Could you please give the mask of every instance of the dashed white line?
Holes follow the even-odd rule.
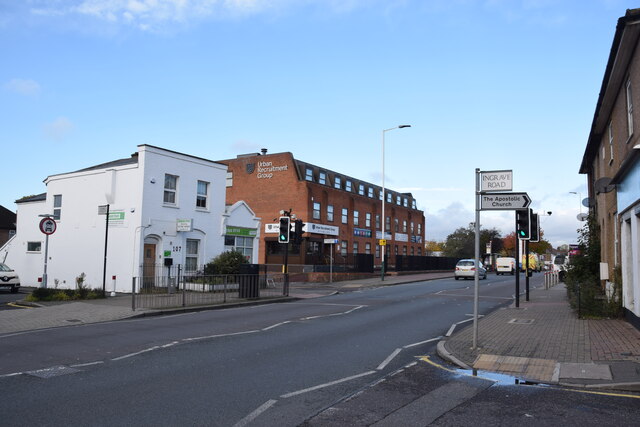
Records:
[[[375,369],[377,370],[381,370],[385,368],[402,350],[402,348],[397,348]]]
[[[376,373],[376,371],[368,371],[363,373],[344,378],[327,383],[315,386],[297,391],[285,394],[280,396],[282,398],[287,398],[292,397],[303,394],[308,392],[313,391],[324,388],[341,383]]]
[[[244,418],[234,425],[234,427],[243,427],[250,423],[254,420],[260,415],[267,410],[278,401],[271,399],[266,402],[258,408]]]
[[[403,349],[407,349],[410,348],[424,344],[439,340],[443,337],[441,336],[419,342],[403,346]]]

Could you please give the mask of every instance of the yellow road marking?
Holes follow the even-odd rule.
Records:
[[[23,305],[20,305],[16,303],[11,302],[6,304],[9,306],[19,308],[35,308],[35,307]]]

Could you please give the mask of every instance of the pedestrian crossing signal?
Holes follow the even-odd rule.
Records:
[[[530,215],[531,210],[529,208],[525,210],[516,210],[516,235],[519,239],[524,240],[529,240],[531,236],[531,232]]]
[[[281,243],[287,243],[289,242],[290,234],[290,218],[286,216],[284,216],[279,218],[279,234],[278,241]]]

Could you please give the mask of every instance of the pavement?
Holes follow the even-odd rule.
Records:
[[[473,349],[473,328],[471,322],[465,323],[466,327],[454,326],[437,345],[439,356],[463,369],[473,372],[495,372],[510,375],[522,381],[594,389],[609,389],[631,391],[640,391],[640,332],[623,319],[579,319],[569,305],[565,285],[561,283],[549,289],[537,288],[530,292],[530,302],[521,297],[518,309],[513,305],[499,309],[479,319],[477,348]],[[127,319],[135,317],[219,308],[215,306],[168,309],[132,309],[131,296],[126,294],[99,300],[93,300],[42,304],[35,308],[0,311],[0,336],[34,330]],[[326,296],[334,293],[452,277],[452,272],[431,272],[406,275],[388,275],[383,282],[379,277],[330,283],[291,283],[289,297],[264,301],[274,302]]]

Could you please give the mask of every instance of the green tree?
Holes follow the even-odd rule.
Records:
[[[448,236],[444,244],[444,256],[460,258],[473,258],[475,253],[475,228],[472,222],[467,228],[460,227]],[[492,243],[492,251],[496,252],[501,249],[499,241],[500,239],[500,233],[496,228],[488,229],[484,229],[480,228],[480,252],[484,253],[487,244],[490,240]]]
[[[244,255],[236,251],[227,251],[229,252],[224,252],[219,255],[206,264],[204,270],[205,275],[220,274],[237,274],[240,270],[240,265],[248,262]]]

